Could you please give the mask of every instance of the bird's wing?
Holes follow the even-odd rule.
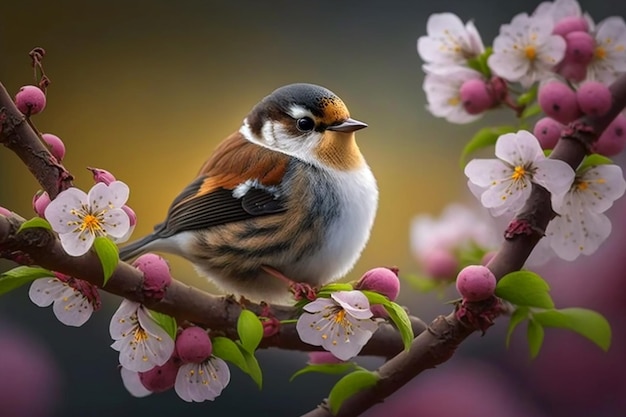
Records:
[[[261,147],[246,140],[239,133],[235,133],[225,140],[202,167],[196,179],[179,194],[170,207],[166,220],[154,229],[159,237],[166,237],[184,231],[196,230],[285,211],[284,198],[281,194],[280,185],[289,162],[289,156]]]

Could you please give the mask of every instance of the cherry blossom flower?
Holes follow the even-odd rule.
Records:
[[[563,37],[551,34],[554,25],[550,17],[541,15],[531,17],[524,12],[514,17],[510,24],[506,24],[501,26],[499,35],[494,39],[493,53],[488,60],[488,65],[495,74],[511,82],[520,82],[525,89],[535,82],[543,80],[551,76],[553,68],[561,61],[565,54],[566,44]]]
[[[228,384],[230,380],[230,372],[226,363],[222,359],[212,356],[200,363],[188,363],[181,365],[177,374],[174,388],[179,397],[185,401],[190,402],[201,402],[207,400],[211,401],[220,395],[222,391]]]
[[[101,302],[99,294],[95,286],[86,281],[81,280],[59,273],[54,272],[54,276],[35,280],[31,285],[29,291],[29,297],[38,307],[46,307],[53,304],[53,311],[58,320],[65,325],[78,327],[83,325],[91,316],[93,312],[98,310],[101,306]]]
[[[473,79],[482,79],[482,75],[477,71],[463,67],[449,67],[445,69],[439,69],[436,73],[431,71],[431,67],[427,66],[424,68],[427,71],[424,79],[423,88],[425,92],[428,103],[427,108],[434,116],[445,118],[448,122],[461,124],[471,122],[476,120],[482,116],[482,114],[469,114],[465,109],[462,102],[460,94],[460,89],[464,82]]]
[[[465,168],[465,174],[469,178],[470,188],[480,199],[484,207],[489,208],[494,217],[509,212],[517,212],[523,205],[530,195],[532,183],[543,186],[556,198],[569,190],[574,178],[574,172],[569,165],[562,161],[547,159],[544,154],[537,139],[529,132],[523,130],[516,133],[504,134],[498,138],[495,148],[495,154],[498,159],[475,159],[469,162]]]
[[[483,53],[485,49],[481,37],[472,21],[464,25],[459,17],[451,13],[440,13],[430,15],[427,24],[427,35],[423,36],[418,39],[417,47],[419,55],[426,63],[433,64],[433,71],[437,73],[437,69],[442,69],[451,65],[465,65],[468,59],[478,56]]]
[[[298,320],[296,327],[298,334],[303,342],[316,346],[321,346],[341,360],[347,360],[357,355],[378,327],[378,322],[373,317],[367,297],[361,291],[340,291],[331,294],[331,298],[319,298],[303,307],[305,311]]]
[[[607,216],[603,213],[611,207],[614,201],[621,197],[626,190],[626,185],[621,168],[615,165],[600,165],[579,172],[568,192],[553,202],[554,210],[560,213],[547,227],[546,234],[552,248],[559,257],[568,260],[575,260],[580,254],[589,255],[594,253],[611,232],[611,223]]]
[[[545,17],[549,17],[552,21],[555,24],[567,17],[581,17],[583,16],[581,8],[579,4],[576,0],[556,0],[552,2],[543,2],[538,5],[532,15],[534,17],[538,16]]]
[[[122,366],[132,371],[143,372],[150,370],[155,366],[161,366],[170,358],[174,350],[174,341],[162,327],[153,320],[148,311],[143,305],[124,299],[111,319],[110,328],[111,337],[115,340],[111,347],[119,352],[119,359]]]
[[[45,217],[50,223],[54,231],[58,233],[61,244],[67,253],[72,256],[79,256],[85,254],[91,247],[96,237],[103,236],[109,236],[115,240],[126,236],[130,226],[129,216],[122,208],[128,199],[129,189],[127,185],[120,181],[116,181],[108,185],[101,183],[95,184],[87,194],[76,188],[70,188],[60,193],[45,209]]]
[[[612,83],[621,73],[626,72],[626,24],[623,18],[615,16],[607,18],[600,22],[592,32],[595,42],[595,48],[593,58],[587,69],[587,78],[593,80],[608,84]]]

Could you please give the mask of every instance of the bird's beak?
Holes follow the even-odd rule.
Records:
[[[367,127],[367,124],[351,118],[349,118],[342,123],[337,125],[328,126],[326,129],[328,130],[342,132],[353,132]]]

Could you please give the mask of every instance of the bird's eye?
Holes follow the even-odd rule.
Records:
[[[308,117],[304,117],[297,120],[297,129],[303,132],[308,132],[313,130],[315,126],[315,122],[310,118]]]

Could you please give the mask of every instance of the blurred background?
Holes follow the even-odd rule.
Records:
[[[28,52],[37,45],[47,50],[44,66],[51,80],[46,111],[33,119],[40,130],[61,136],[68,148],[64,164],[76,177],[75,185],[87,190],[93,183],[87,165],[107,169],[131,186],[130,204],[138,214],[137,237],[149,232],[163,217],[172,198],[184,187],[219,141],[236,129],[255,102],[279,86],[297,81],[322,84],[341,96],[355,117],[371,126],[358,134],[359,144],[379,181],[380,207],[369,245],[348,279],[355,279],[372,266],[397,265],[404,274],[419,270],[409,244],[409,223],[419,212],[437,214],[452,201],[470,201],[458,158],[465,142],[479,127],[512,119],[512,114],[500,110],[471,125],[453,125],[431,116],[425,109],[420,60],[416,52],[416,39],[426,33],[426,20],[431,13],[449,11],[465,20],[474,19],[486,45],[491,43],[500,26],[521,11],[532,12],[538,1],[508,0],[414,2],[361,0],[301,2],[283,0],[209,1],[133,1],[23,0],[3,3],[0,15],[0,80],[13,95],[22,85],[33,83]],[[509,351],[503,346],[507,320],[501,320],[482,338],[474,334],[447,364],[423,374],[384,403],[373,408],[369,415],[444,417],[538,416],[569,417],[626,415],[626,335],[626,297],[621,250],[626,239],[625,205],[622,201],[610,211],[615,231],[598,253],[569,264],[556,260],[545,270],[558,307],[577,306],[597,309],[612,321],[614,340],[611,350],[605,354],[583,338],[556,330],[547,330],[544,348],[537,360],[529,361],[522,330],[515,334]],[[258,352],[266,381],[260,392],[246,375],[233,368],[231,384],[214,403],[186,404],[172,392],[135,400],[123,389],[117,368],[118,354],[109,347],[108,322],[120,299],[105,295],[102,310],[80,329],[64,327],[49,309],[39,309],[28,300],[27,286],[0,298],[0,416],[85,417],[147,415],[248,415],[297,416],[311,409],[326,395],[337,377],[308,374],[289,384],[289,376],[305,364],[306,354],[272,349]],[[26,217],[32,217],[31,199],[39,186],[14,154],[0,152],[0,204]],[[406,285],[399,300],[427,322],[451,309],[442,302],[457,297],[454,290],[439,298],[434,294],[421,294]],[[626,3],[584,0],[580,5],[598,22],[609,15],[626,15]],[[169,257],[176,278],[212,290],[186,262]],[[363,362],[372,368],[382,363],[376,358]],[[0,272],[13,266],[4,261]]]

